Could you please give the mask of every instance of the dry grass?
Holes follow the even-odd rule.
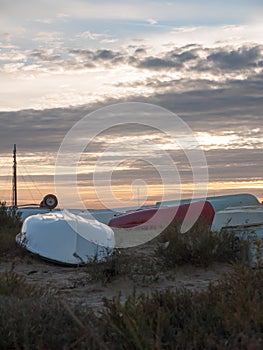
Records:
[[[263,343],[263,275],[261,270],[252,271],[245,268],[239,268],[233,276],[225,278],[215,286],[211,285],[207,291],[201,293],[183,290],[174,292],[168,290],[164,292],[155,292],[151,296],[143,295],[138,296],[135,294],[122,304],[118,296],[112,301],[105,300],[105,308],[102,313],[101,324],[106,340],[112,345],[112,349],[142,349],[146,350],[161,349],[262,349]]]
[[[36,296],[43,294],[43,290],[42,292],[39,287],[38,289],[36,286],[30,285],[26,282],[25,278],[15,273],[12,268],[11,270],[0,274],[0,295],[11,296],[22,298]]]
[[[28,285],[23,278],[10,271],[0,275],[0,349],[7,349],[114,349],[118,350],[187,349],[261,349],[263,345],[263,272],[259,270],[253,270],[243,267],[238,267],[232,275],[224,278],[215,285],[210,285],[207,291],[201,292],[190,292],[189,290],[165,291],[154,292],[150,295],[139,295],[135,293],[122,304],[118,295],[112,300],[104,300],[105,305],[98,315],[87,308],[69,306],[65,300],[45,290]]]
[[[166,266],[169,268],[179,265],[189,264],[193,265],[206,267],[215,262],[227,262],[237,260],[237,253],[241,247],[236,245],[236,241],[234,234],[228,233],[216,234],[211,234],[209,226],[198,223],[186,233],[180,233],[179,226],[171,225],[160,235],[160,244],[156,251],[156,255],[163,257]],[[166,243],[166,247],[163,243]]]
[[[135,282],[146,282],[150,284],[158,279],[158,275],[161,271],[163,267],[163,259],[154,255],[154,248],[152,248],[150,252],[144,253],[144,246],[139,247],[124,249],[116,250],[113,256],[109,256],[105,263],[94,263],[88,264],[85,268],[88,274],[89,281],[101,281],[104,285],[111,282],[117,278],[126,277]],[[157,247],[155,243],[153,247]]]
[[[15,237],[19,232],[22,224],[20,220],[20,216],[14,208],[7,208],[5,202],[0,202],[0,259],[3,258],[19,256],[23,255],[22,250],[15,242]]]
[[[89,310],[74,309],[67,304],[64,300],[58,297],[50,290],[46,288],[41,288],[27,283],[25,279],[12,270],[0,274],[0,349],[66,349],[75,348],[92,349],[96,350],[102,348],[98,345],[96,324],[97,319],[93,313]]]

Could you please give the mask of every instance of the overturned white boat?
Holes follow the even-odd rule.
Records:
[[[215,212],[217,212],[226,208],[230,207],[251,206],[255,206],[260,204],[260,203],[256,196],[253,195],[248,193],[242,193],[240,194],[225,195],[206,197],[207,198],[183,199],[179,201],[177,200],[158,202],[157,201],[156,205],[164,205],[168,206],[181,205],[189,203],[192,201],[205,201],[209,202],[212,206]]]
[[[211,231],[216,232],[222,232],[223,229],[225,233],[226,232],[232,232],[237,239],[241,239],[247,242],[247,246],[246,259],[249,266],[254,267],[263,267],[263,205],[257,205],[255,206],[231,207],[216,213],[212,224]]]
[[[96,261],[104,261],[108,256],[112,254],[115,246],[115,240],[114,233],[110,227],[87,216],[86,217],[73,214],[67,211],[57,213],[38,214],[31,216],[25,219],[21,231],[16,238],[17,243],[24,247],[29,251],[47,260],[61,264],[76,265],[81,265]]]

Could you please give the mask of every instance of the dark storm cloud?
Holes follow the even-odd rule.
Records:
[[[140,68],[144,68],[156,70],[156,69],[179,68],[181,65],[178,63],[177,62],[165,59],[163,59],[155,57],[148,57],[139,63],[138,66]]]
[[[253,73],[244,79],[230,79],[219,82],[211,80],[206,80],[197,78],[192,80],[183,79],[162,81],[152,78],[147,80],[146,84],[155,89],[156,92],[152,94],[150,98],[145,98],[142,96],[139,100],[146,102],[150,99],[151,103],[155,103],[183,116],[187,121],[191,121],[191,119],[200,118],[200,123],[208,121],[216,124],[220,124],[220,118],[226,118],[230,123],[233,117],[235,122],[241,119],[253,121],[254,117],[258,122],[262,120],[263,100],[263,72],[259,73]]]
[[[106,49],[94,50],[94,51],[87,49],[71,49],[68,53],[77,57],[81,57],[85,59],[89,59],[95,62],[97,61],[104,62],[110,61],[120,57],[124,55],[125,54],[121,51],[115,51]]]
[[[208,167],[209,179],[210,182],[221,182],[256,181],[262,179],[262,174],[261,170],[263,166],[262,149],[246,149],[242,150],[236,149],[221,149],[219,150],[211,150],[205,152]],[[145,180],[149,185],[161,182],[160,176],[158,172],[151,164],[144,161],[137,160],[132,162],[125,161],[126,169],[114,169],[111,177],[113,185],[131,184],[135,180],[139,178]],[[192,169],[183,151],[169,151],[170,154],[176,163],[176,166],[180,174],[182,184],[192,182]],[[87,173],[78,175],[78,179],[83,186],[89,186],[91,182],[93,178],[93,173]],[[165,173],[167,175],[166,179],[170,180],[171,184],[175,181],[167,169]],[[105,178],[105,172],[98,176],[102,182]],[[153,164],[156,164],[153,157]]]
[[[139,61],[137,61],[137,65],[139,68],[156,69],[162,69],[179,68],[183,67],[183,63],[193,60],[197,60],[198,56],[195,52],[195,50],[189,50],[181,52],[180,53],[181,49],[175,49],[163,55],[163,57],[156,57],[152,56],[146,57],[143,59]]]
[[[134,180],[140,179],[144,180],[148,185],[152,185],[156,184],[161,183],[160,175],[158,173],[153,167],[148,167],[144,165],[139,169],[134,169],[130,168],[130,169],[121,170],[115,169],[111,175],[111,182],[112,186],[131,185]],[[78,184],[82,186],[93,186],[93,173],[83,174],[78,175]],[[103,173],[100,175],[97,171],[96,176],[96,183],[103,184],[108,176]]]
[[[106,61],[111,60],[119,56],[119,53],[116,53],[111,50],[107,50],[103,49],[105,50],[97,50],[94,54],[94,60],[99,60]]]
[[[58,49],[36,49],[26,52],[22,61],[26,70],[30,68],[34,71],[36,69],[35,64],[38,64],[37,72],[47,68],[54,70],[58,68],[62,68],[66,71],[71,70],[81,70],[87,68],[92,69],[98,67],[104,67],[111,68],[111,65],[120,65],[123,63],[131,62],[132,57],[121,51],[116,51],[103,49],[101,50],[79,49],[56,48]],[[4,58],[7,60],[14,60],[13,56],[8,55],[3,51]],[[3,72],[4,68],[2,68]],[[1,54],[0,59],[1,61]]]
[[[262,65],[263,56],[262,55],[263,49],[261,45],[254,46],[245,46],[234,49],[235,48],[226,48],[222,47],[218,48],[206,48],[202,47],[194,48],[190,47],[180,48],[176,48],[166,53],[155,56],[144,57],[143,59],[137,60],[137,65],[139,68],[156,69],[169,69],[173,68],[176,69],[182,67],[192,70],[206,71],[211,70],[214,74],[213,69],[227,70],[239,70],[258,67]]]
[[[69,50],[69,54],[71,54],[77,56],[82,56],[89,59],[92,59],[94,55],[93,51],[88,49],[71,49]]]
[[[145,48],[136,48],[134,52],[135,55],[146,55],[147,51]]]
[[[96,50],[82,49],[69,49],[68,52],[69,58],[65,58],[63,63],[63,67],[67,69],[76,69],[74,70],[86,68],[88,67],[91,68],[99,67],[104,65],[110,68],[110,64],[118,65],[124,62],[128,62],[130,58],[125,52],[120,51],[116,51],[105,49]]]
[[[131,53],[131,48],[115,50],[105,49],[94,50],[88,49],[79,49],[59,48],[55,50],[51,50],[39,49],[27,52],[28,60],[24,63],[30,67],[33,58],[33,62],[45,66],[46,63],[53,69],[58,65],[66,70],[80,70],[84,68],[105,67],[108,69],[123,64],[130,65],[139,70],[148,70],[156,72],[166,72],[177,71],[181,73],[186,72],[193,72],[196,76],[202,72],[209,73],[215,78],[224,72],[229,73],[229,72],[246,71],[246,73],[252,72],[263,65],[263,49],[261,45],[244,45],[238,48],[228,47],[209,48],[189,45],[182,48],[176,47],[168,51],[153,55],[147,56],[147,51],[142,47],[133,47],[133,53]],[[216,79],[211,78],[213,82]]]
[[[0,145],[0,152],[8,152],[12,149],[12,145],[15,143],[22,149],[28,152],[33,151],[39,152],[50,151],[57,152],[62,141],[67,132],[74,126],[76,122],[80,120],[91,112],[96,110],[102,106],[102,104],[94,104],[93,106],[80,108],[56,109],[45,110],[41,111],[29,110],[14,112],[0,112]],[[105,150],[110,141],[121,135],[126,136],[135,137],[156,135],[156,138],[160,143],[161,139],[158,139],[158,132],[152,128],[144,125],[139,125],[132,123],[116,125],[107,130],[103,131],[103,120],[108,117],[102,113],[101,122],[89,116],[85,125],[87,129],[87,142],[91,141],[88,146],[86,152],[95,154]],[[94,136],[99,136],[94,140],[89,137],[94,135],[92,130],[100,130]],[[120,102],[116,100],[111,100],[109,104]],[[98,129],[98,122],[100,127]]]
[[[78,119],[81,112],[79,110],[69,109],[54,109],[50,110],[38,111],[33,110],[29,110],[14,112],[0,112],[0,122],[1,126],[0,131],[0,152],[10,151],[12,144],[17,143],[21,149],[28,151],[53,151],[57,150],[65,135]]]
[[[213,150],[205,152],[208,165],[210,181],[243,181],[248,179],[252,181],[258,179],[262,179],[262,171],[263,163],[262,148],[260,149],[239,149]]]
[[[147,97],[130,97],[123,100],[109,99],[102,104],[95,104],[88,107],[38,111],[30,110],[15,112],[0,112],[0,152],[8,151],[14,142],[29,150],[33,147],[38,150],[57,150],[67,131],[79,120],[85,115],[101,106],[119,102],[138,101],[159,105],[175,113],[186,121],[193,130],[198,132],[205,131],[216,133],[227,131],[240,132],[259,128],[262,134],[263,120],[262,114],[263,106],[263,78],[261,74],[244,80],[234,80],[217,89],[211,88],[209,82],[196,81],[196,90],[181,92],[175,92],[173,86],[166,86],[165,93],[159,92]],[[127,131],[127,126],[116,126],[111,132],[112,137],[124,134],[135,135],[154,134],[149,128],[138,127],[131,124]],[[89,126],[92,130],[96,121],[92,121]],[[259,140],[259,134],[254,137]],[[248,135],[244,132],[244,137]]]
[[[38,61],[40,61],[57,62],[62,60],[62,58],[60,54],[53,54],[51,53],[47,50],[35,50],[30,53],[30,57]]]
[[[242,69],[246,68],[257,67],[259,63],[262,59],[262,54],[263,50],[262,46],[256,46],[251,48],[243,47],[239,48],[235,50],[225,51],[227,50],[218,50],[209,55],[207,58],[208,61],[212,61],[216,67],[219,67],[220,69],[233,70]]]

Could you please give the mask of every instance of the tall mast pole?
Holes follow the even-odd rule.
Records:
[[[15,207],[17,207],[17,170],[16,153],[16,144],[14,144],[13,153],[13,197],[12,199],[14,208]]]

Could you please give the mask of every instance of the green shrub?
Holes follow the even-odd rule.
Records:
[[[20,219],[21,215],[19,214],[15,208],[7,207],[5,202],[0,202],[0,258],[7,255],[11,257],[15,256],[21,252],[20,248],[15,241],[15,237],[19,232],[22,224]]]
[[[236,259],[236,248],[234,234],[228,233],[216,234],[212,234],[208,225],[198,223],[191,228],[187,233],[181,233],[179,227],[180,226],[171,225],[163,231],[160,237],[160,242],[161,242],[156,251],[156,255],[163,257],[165,265],[169,268],[176,265],[191,264],[198,266],[202,266],[206,267],[213,262],[218,261],[225,262]],[[167,246],[163,246],[165,242],[167,242]]]
[[[10,228],[19,229],[21,225],[21,215],[17,210],[15,207],[8,207],[6,206],[6,202],[1,202],[0,200],[0,227],[3,228]]]

